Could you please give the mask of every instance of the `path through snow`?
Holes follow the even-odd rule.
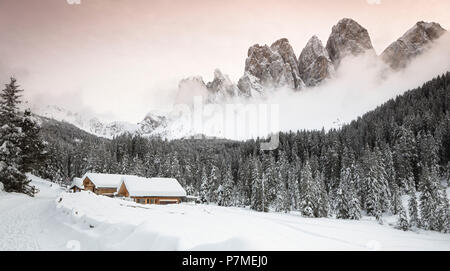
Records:
[[[77,241],[75,241],[75,245],[71,247],[72,239],[87,239],[82,234],[67,224],[60,220],[58,214],[55,212],[56,208],[55,200],[62,191],[58,185],[49,182],[33,176],[27,175],[33,179],[32,184],[40,189],[40,193],[34,198],[21,194],[0,192],[0,251],[5,250],[72,250],[77,248]],[[97,249],[94,245],[92,249]]]

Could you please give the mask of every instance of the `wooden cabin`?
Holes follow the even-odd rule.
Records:
[[[132,177],[128,176],[123,179],[118,189],[117,196],[129,198],[133,199],[136,203],[147,204],[179,204],[186,196],[186,192],[176,179],[172,178],[145,178],[134,176]]]
[[[91,191],[98,195],[103,195],[112,197],[117,192],[117,188],[120,184],[122,180],[126,175],[109,174],[97,173],[87,173],[82,177],[82,181],[83,185],[85,191]]]
[[[75,193],[78,192],[79,192],[84,189],[83,183],[81,178],[74,177],[71,184],[68,189]]]

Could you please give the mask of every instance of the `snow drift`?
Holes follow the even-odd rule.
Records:
[[[366,217],[359,221],[340,220],[321,218],[303,218],[296,214],[260,213],[241,208],[221,207],[210,205],[199,205],[183,204],[162,206],[158,205],[143,205],[128,201],[99,196],[89,192],[63,193],[55,202],[59,213],[64,215],[64,220],[71,224],[74,229],[84,232],[96,240],[102,250],[372,250],[376,249],[391,250],[450,250],[450,235],[432,232],[405,232],[394,229],[388,225],[379,225],[374,219]],[[81,249],[91,249],[85,246],[81,243]]]

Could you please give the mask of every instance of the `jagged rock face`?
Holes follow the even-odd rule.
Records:
[[[349,55],[354,55],[354,56],[365,53],[366,51],[370,51],[375,54],[371,41],[370,37],[367,30],[352,19],[344,18],[337,23],[337,25],[333,26],[331,34],[327,42],[326,49],[331,60],[336,67],[338,66],[343,58]]]
[[[443,35],[447,31],[438,24],[433,22],[427,23],[422,21],[417,23],[414,27],[409,30],[400,38],[385,49],[381,55],[382,60],[386,62],[392,69],[400,69],[405,67],[411,59],[423,52],[429,44]]]
[[[318,36],[313,36],[308,42],[306,46],[302,51],[299,57],[298,64],[300,76],[306,85],[307,86],[315,86],[325,79],[331,75],[334,70],[334,68],[330,59],[327,52],[323,46],[321,41],[316,37]]]
[[[245,66],[245,72],[259,79],[260,84],[265,87],[272,87],[276,88],[281,87],[288,87],[293,89],[302,88],[303,83],[299,76],[297,62],[292,48],[286,39],[283,39],[276,42],[270,47],[266,45],[262,46],[257,44],[249,48]],[[241,80],[244,81],[253,81],[253,77]],[[249,91],[241,89],[240,90],[245,93]]]
[[[167,117],[161,115],[149,113],[150,114],[147,114],[143,121],[138,124],[140,129],[139,133],[146,134],[150,134],[158,128],[163,128],[167,126]]]
[[[247,97],[252,97],[260,95],[263,93],[263,88],[260,82],[260,79],[247,72],[245,72],[243,76],[239,79],[238,83],[238,87],[240,92],[240,96]]]
[[[294,81],[295,88],[298,89],[302,88],[304,85],[303,81],[300,76],[298,69],[298,62],[296,58],[296,56],[292,47],[289,42],[286,38],[283,38],[278,40],[272,44],[270,48],[273,50],[271,51],[277,52],[282,58],[285,64],[288,64]]]
[[[220,99],[221,98],[233,97],[239,95],[239,90],[237,86],[230,80],[228,76],[223,74],[218,68],[214,72],[214,78],[212,82],[207,83],[206,87],[208,88],[208,89],[212,94]]]

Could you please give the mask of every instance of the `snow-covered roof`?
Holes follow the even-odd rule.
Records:
[[[116,188],[120,185],[123,178],[128,177],[135,177],[137,176],[129,175],[110,174],[98,173],[86,173],[82,178],[83,182],[87,176],[91,182],[98,188]]]
[[[127,176],[122,181],[127,189],[130,196],[135,197],[149,197],[153,196],[162,197],[186,197],[186,192],[176,179],[172,178],[144,178],[136,176]]]
[[[70,188],[75,187],[73,186],[80,188],[80,189],[84,189],[83,182],[84,181],[80,178],[74,177],[76,178],[73,178]]]

